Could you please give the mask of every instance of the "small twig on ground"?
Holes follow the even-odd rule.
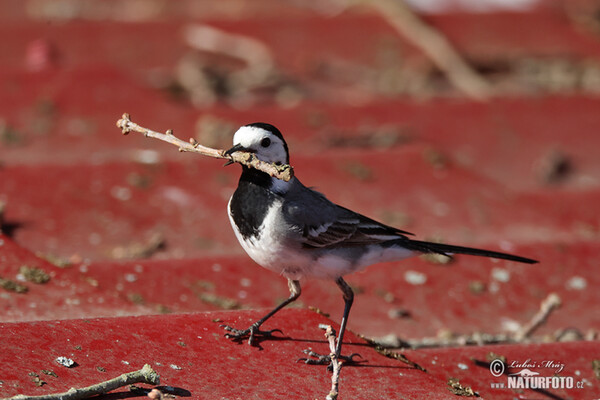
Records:
[[[122,246],[118,246],[112,249],[111,254],[114,259],[139,259],[148,258],[157,252],[164,249],[166,246],[166,241],[162,234],[155,231],[145,243],[139,243],[139,242]]]
[[[160,377],[152,368],[148,363],[142,369],[124,374],[112,379],[80,389],[72,388],[66,392],[46,395],[34,396],[18,395],[5,400],[75,400],[87,398],[98,395],[107,393],[121,387],[137,383],[143,383],[157,386],[160,382]]]
[[[234,59],[241,60],[245,63],[245,68],[232,75],[237,84],[233,86],[241,86],[245,89],[262,85],[267,81],[275,69],[275,62],[271,51],[263,42],[251,37],[232,33],[204,24],[190,24],[184,30],[184,38],[188,45],[199,51],[225,55]]]
[[[524,325],[515,333],[514,338],[518,343],[526,339],[540,326],[545,322],[553,310],[560,306],[561,300],[559,296],[555,293],[551,293],[543,300],[540,306],[540,310],[536,313],[530,321]]]
[[[345,0],[351,3],[365,3],[376,9],[400,34],[404,36],[422,51],[439,69],[445,73],[448,79],[456,88],[472,98],[480,100],[486,100],[494,93],[490,84],[473,69],[453,47],[444,35],[421,20],[404,1],[398,0]]]
[[[325,329],[325,336],[329,343],[330,351],[331,351],[330,355],[333,371],[331,380],[332,384],[330,393],[327,395],[326,400],[336,400],[338,397],[339,381],[339,377],[342,365],[342,362],[337,358],[336,351],[336,333],[334,329],[329,325],[320,325],[321,329]]]
[[[432,337],[413,340],[404,340],[394,335],[390,335],[380,338],[365,338],[369,343],[382,348],[410,348],[414,349],[425,348],[450,347],[473,345],[504,344],[513,343],[521,343],[530,338],[531,334],[543,324],[549,316],[561,303],[560,297],[556,293],[551,293],[542,301],[539,311],[525,324],[523,324],[519,330],[513,334],[502,333],[500,334],[476,333],[465,335],[444,335],[440,337]],[[560,340],[564,330],[559,330],[555,336],[555,340]],[[594,337],[592,333],[589,337]]]
[[[125,113],[122,118],[117,121],[116,125],[121,129],[123,134],[126,135],[133,131],[141,133],[145,136],[155,138],[177,146],[181,152],[192,152],[215,158],[226,159],[230,161],[239,163],[264,172],[271,176],[288,182],[293,176],[293,168],[289,165],[278,165],[261,161],[253,153],[239,152],[235,152],[229,155],[225,154],[225,151],[202,146],[193,138],[186,142],[174,136],[172,130],[169,130],[165,133],[160,133],[143,127],[131,121],[129,114]]]
[[[374,346],[374,350],[385,357],[394,359],[402,362],[414,368],[423,372],[428,372],[425,368],[415,362],[408,359],[404,354],[396,352],[391,351],[372,339],[362,336],[360,336],[370,344]]]

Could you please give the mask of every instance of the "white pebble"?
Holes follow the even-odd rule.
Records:
[[[587,282],[585,278],[584,277],[576,276],[572,276],[566,283],[566,288],[570,290],[582,290],[586,288],[587,286]]]
[[[427,280],[427,276],[423,273],[411,270],[409,270],[404,273],[404,278],[407,283],[414,285],[421,285],[425,284]]]

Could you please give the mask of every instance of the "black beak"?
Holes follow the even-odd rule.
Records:
[[[228,156],[235,152],[239,151],[244,152],[249,152],[254,153],[255,151],[251,149],[249,149],[245,147],[240,144],[237,144],[228,150],[223,153]]]
[[[240,144],[236,144],[231,148],[223,153],[229,157],[232,153],[240,151],[241,152],[248,152],[253,153],[256,151],[245,147]],[[226,166],[230,165],[234,163],[234,161],[230,160],[223,165]]]

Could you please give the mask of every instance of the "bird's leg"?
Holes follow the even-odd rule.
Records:
[[[347,362],[354,362],[353,358],[356,356],[360,357],[360,355],[355,353],[348,356],[341,356],[341,351],[343,339],[351,307],[353,303],[354,295],[353,291],[349,285],[344,281],[342,277],[336,278],[336,283],[343,293],[343,297],[345,305],[335,351],[335,355],[338,360],[343,360]],[[322,365],[331,363],[331,355],[321,355],[310,350],[303,351],[312,358],[302,358],[301,360],[308,364],[315,364]]]
[[[267,337],[272,335],[273,332],[281,332],[281,330],[277,329],[266,331],[259,330],[260,326],[267,320],[280,310],[297,299],[301,293],[300,281],[288,279],[288,285],[290,292],[290,296],[271,311],[254,323],[247,329],[241,330],[232,327],[228,325],[221,325],[228,333],[224,334],[227,338],[231,338],[235,340],[241,340],[248,337],[248,343],[253,346],[255,336],[259,335]]]

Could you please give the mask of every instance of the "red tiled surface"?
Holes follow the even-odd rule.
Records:
[[[134,121],[157,130],[172,128],[182,139],[193,135],[198,119],[221,121],[226,128],[217,142],[226,147],[236,126],[260,120],[276,124],[288,139],[297,176],[335,201],[425,238],[440,238],[447,242],[497,249],[539,259],[541,264],[527,265],[462,256],[446,266],[420,259],[377,265],[347,278],[357,293],[349,324],[350,331],[377,338],[390,334],[411,340],[440,334],[502,333],[531,319],[548,293],[558,293],[563,303],[534,335],[536,341],[570,327],[585,335],[600,330],[598,256],[600,181],[599,97],[584,89],[559,92],[528,87],[513,76],[500,79],[508,94],[483,103],[466,100],[441,78],[432,78],[439,91],[414,96],[382,90],[373,78],[395,63],[412,70],[428,70],[429,62],[375,13],[359,7],[332,17],[300,4],[261,1],[250,4],[231,0],[212,5],[205,2],[145,3],[163,8],[160,14],[135,9],[140,21],[114,22],[120,2],[88,2],[73,11],[79,18],[60,20],[39,16],[53,12],[49,2],[0,3],[3,43],[0,58],[0,201],[4,206],[0,244],[0,277],[18,281],[22,265],[40,267],[52,276],[46,285],[23,282],[30,290],[23,294],[0,289],[0,335],[6,345],[0,364],[0,396],[50,393],[95,382],[150,363],[161,373],[163,384],[182,387],[194,398],[323,398],[329,387],[329,376],[322,368],[293,363],[305,346],[325,347],[317,324],[326,320],[305,308],[314,305],[339,321],[343,306],[339,290],[330,282],[306,281],[296,309],[283,312],[268,323],[292,339],[262,342],[263,350],[231,344],[212,319],[247,323],[288,295],[285,280],[259,267],[243,254],[231,231],[224,207],[236,184],[239,166],[223,168],[221,162],[179,152],[169,145],[132,134],[123,138],[114,124],[123,112],[131,113]],[[342,370],[341,398],[453,398],[445,382],[455,376],[486,398],[594,398],[600,395],[591,362],[600,358],[596,341],[402,351],[429,371],[424,373],[378,355],[352,335],[346,350],[361,352],[367,362]],[[478,68],[512,69],[522,59],[569,60],[572,70],[599,63],[600,42],[589,26],[579,26],[564,12],[593,7],[593,1],[564,4],[545,2],[535,11],[520,13],[426,15]],[[171,78],[181,58],[192,51],[183,40],[183,28],[195,22],[260,40],[271,51],[283,81],[297,90],[298,102],[283,103],[267,91],[242,108],[226,99],[199,109],[155,85]],[[583,389],[553,390],[544,393],[491,388],[498,379],[470,359],[484,360],[489,351],[506,356],[509,361],[550,360],[566,365],[561,375],[585,380]],[[42,387],[35,387],[27,373],[50,368],[55,357],[66,353],[79,356],[77,369],[62,369]],[[548,167],[561,159],[567,172],[548,182]],[[158,237],[164,244],[154,252],[139,251]],[[422,285],[409,283],[415,273],[426,279]],[[553,371],[537,368],[541,376],[551,376]],[[95,370],[101,361],[107,373]],[[223,308],[254,309],[223,312]]]

